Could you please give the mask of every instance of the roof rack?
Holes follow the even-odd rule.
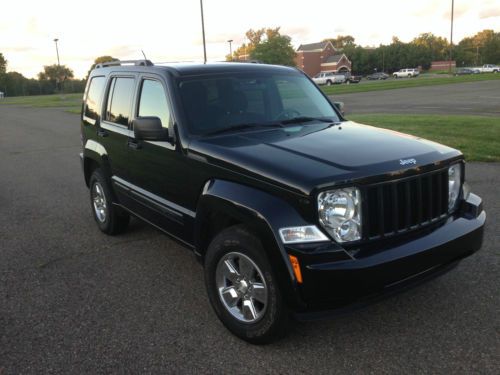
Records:
[[[143,60],[116,60],[97,64],[95,67],[96,69],[101,68],[112,66],[130,65],[139,66],[154,66],[154,65],[151,61],[146,59],[141,59]]]

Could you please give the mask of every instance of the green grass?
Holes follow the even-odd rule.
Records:
[[[406,133],[444,144],[462,151],[468,161],[500,162],[500,118],[496,117],[475,116],[423,115],[362,114],[346,116],[349,120]]]
[[[78,113],[80,112],[83,94],[81,92],[76,94],[66,94],[44,95],[34,96],[12,97],[8,97],[0,100],[0,105],[15,105],[37,107],[58,107],[63,108],[67,111],[73,113]]]
[[[363,82],[359,84],[323,86],[320,88],[328,95],[334,95],[352,93],[388,90],[415,87],[460,83],[473,82],[489,80],[500,80],[500,74],[488,73],[484,73],[482,74],[459,76],[450,76],[442,77],[438,75],[429,75],[423,74],[416,78],[395,79],[391,78],[384,81],[373,81]]]

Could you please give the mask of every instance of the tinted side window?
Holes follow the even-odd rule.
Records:
[[[110,93],[108,97],[108,103],[107,120],[119,124],[127,126],[128,124],[130,113],[130,107],[132,102],[132,98],[134,90],[134,78],[128,78],[118,77],[113,79],[111,86]]]
[[[84,116],[96,120],[101,111],[100,110],[100,105],[105,83],[105,77],[100,76],[98,77],[93,77],[90,83],[85,106]]]
[[[144,80],[142,84],[138,115],[139,117],[154,116],[160,118],[163,127],[168,128],[170,123],[170,111],[165,92],[161,83],[153,80]]]

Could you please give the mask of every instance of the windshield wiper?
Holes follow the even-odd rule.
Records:
[[[304,123],[302,122],[318,121],[328,123],[337,123],[331,119],[320,117],[299,116],[298,117],[290,118],[292,119],[281,120],[280,123],[284,125],[289,124]]]
[[[208,136],[222,134],[237,131],[248,129],[257,128],[283,127],[283,124],[280,122],[271,122],[273,123],[267,122],[269,123],[245,123],[223,128],[206,133],[203,135]]]

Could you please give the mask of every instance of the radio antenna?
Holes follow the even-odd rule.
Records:
[[[141,50],[141,51],[143,55],[145,60],[147,60],[147,58],[143,50]]]

